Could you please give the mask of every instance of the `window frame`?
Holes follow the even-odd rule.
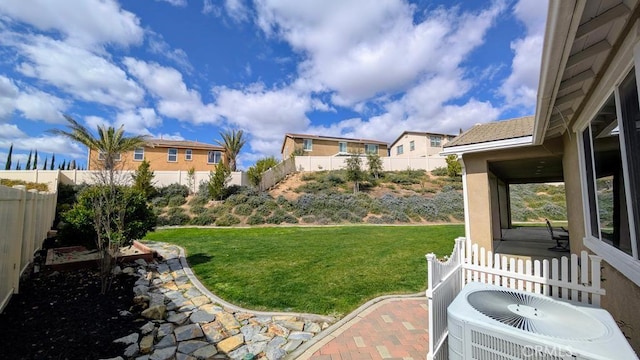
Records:
[[[222,160],[222,151],[218,150],[209,150],[207,153],[207,164],[215,164],[215,165],[219,164]],[[217,161],[216,160],[216,154],[219,154]],[[212,159],[213,159],[213,161],[209,161]],[[213,154],[213,157],[210,155]]]
[[[415,141],[413,140],[411,140],[409,144],[410,151],[415,151]]]
[[[105,160],[104,152],[100,151],[98,151],[98,160],[103,161]],[[122,155],[121,157],[121,153],[117,153],[117,156],[114,157],[114,161],[118,162],[121,161]]]
[[[144,161],[144,156],[145,150],[144,152],[144,147],[136,147],[133,151],[133,161]],[[137,155],[141,155],[141,159],[140,157],[138,160]],[[141,150],[141,153],[138,152],[138,150]]]
[[[193,150],[191,149],[185,149],[185,161],[192,161],[193,154]]]
[[[632,222],[629,223],[632,254],[629,254],[602,240],[600,236],[595,238],[592,233],[592,221],[597,220],[597,229],[600,229],[599,213],[597,219],[592,219],[591,210],[594,196],[590,192],[590,186],[595,189],[595,183],[590,184],[590,180],[595,181],[595,172],[589,177],[586,172],[589,167],[594,168],[595,164],[587,162],[594,160],[593,137],[591,129],[591,123],[608,99],[613,94],[615,98],[616,113],[617,119],[622,119],[619,88],[622,84],[633,71],[636,77],[636,91],[640,97],[640,68],[640,45],[636,49],[633,65],[623,71],[611,85],[608,91],[604,90],[603,101],[597,104],[589,111],[588,116],[573,127],[574,134],[580,138],[576,142],[580,172],[580,178],[583,209],[584,227],[584,234],[583,243],[586,248],[602,258],[631,281],[640,286],[640,234],[635,233],[636,223],[640,218],[634,218],[634,211],[628,197],[631,195],[628,168],[627,146],[624,142],[624,125],[620,125],[620,148],[622,163],[622,173],[626,197],[627,219]],[[585,148],[586,141],[582,138],[585,132],[589,132],[589,148]],[[590,155],[586,155],[585,150],[590,150]],[[599,212],[597,207],[594,212]]]
[[[311,139],[303,139],[303,151],[307,151],[308,152],[313,151],[313,140]]]
[[[365,154],[378,154],[379,152],[379,145],[377,144],[372,144],[366,143],[365,145],[364,143]],[[371,148],[376,149],[372,151]]]
[[[404,153],[404,149],[403,145],[398,145],[396,148],[396,155],[402,155]]]
[[[442,147],[442,136],[436,135],[430,135],[430,147]]]
[[[348,142],[344,141],[340,141],[338,144],[338,153],[343,154],[347,154],[348,152]],[[342,149],[343,145],[344,147],[344,152]]]
[[[168,148],[167,153],[167,162],[174,163],[178,162],[178,158],[179,152],[177,148]],[[172,150],[176,152],[172,156]],[[174,160],[171,160],[172,157],[174,157]]]

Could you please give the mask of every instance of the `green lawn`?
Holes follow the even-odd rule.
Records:
[[[455,238],[464,234],[464,225],[429,226],[350,226],[328,227],[281,227],[210,229],[192,228],[167,229],[149,233],[145,239],[173,243],[186,248],[188,262],[202,283],[217,295],[234,304],[256,310],[294,311],[343,316],[374,297],[385,294],[415,293],[426,289],[426,253],[433,252],[440,256],[451,254]]]

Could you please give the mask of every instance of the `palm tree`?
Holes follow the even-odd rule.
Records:
[[[224,148],[225,156],[228,166],[231,171],[236,171],[237,157],[240,152],[242,147],[245,145],[246,141],[243,137],[243,130],[228,130],[224,132],[220,132],[220,136],[222,137],[222,141],[216,140],[217,143]]]
[[[70,132],[58,129],[52,129],[50,132],[57,135],[62,135],[72,140],[82,144],[93,150],[98,151],[100,155],[100,165],[102,169],[109,171],[113,170],[120,153],[125,152],[144,145],[146,141],[146,136],[136,136],[128,137],[124,136],[124,132],[123,125],[119,128],[100,126],[97,127],[98,137],[95,137],[90,131],[68,115],[64,115],[69,123]]]

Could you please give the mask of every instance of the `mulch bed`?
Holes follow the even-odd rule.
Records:
[[[121,316],[120,312],[132,308],[133,288],[136,277],[125,275],[116,276],[107,295],[100,295],[101,282],[97,269],[85,269],[62,271],[44,270],[34,274],[21,283],[20,293],[13,296],[8,305],[0,316],[0,354],[3,359],[97,359],[121,356],[124,352],[124,345],[112,343],[115,339],[128,335],[137,330],[143,323],[138,322],[135,315]]]

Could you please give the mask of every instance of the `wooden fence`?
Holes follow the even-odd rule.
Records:
[[[57,196],[57,193],[40,193],[35,190],[26,191],[25,186],[16,186],[12,188],[0,186],[0,312],[4,309],[13,294],[18,293],[20,278],[33,260],[34,251],[40,249],[54,221]]]
[[[295,162],[294,158],[288,158],[275,166],[269,169],[263,173],[261,181],[258,187],[260,191],[266,190],[272,187],[276,184],[283,180],[286,176],[296,171]]]
[[[524,260],[497,254],[474,245],[466,250],[465,238],[457,238],[451,256],[444,262],[439,261],[434,254],[427,254],[428,270],[428,288],[426,293],[428,301],[429,321],[429,351],[427,359],[448,359],[447,336],[447,308],[465,285],[470,282],[481,282],[546,295],[556,298],[600,306],[601,296],[606,293],[601,287],[600,268],[601,258],[583,251],[579,257],[575,254],[557,259],[538,261]]]

